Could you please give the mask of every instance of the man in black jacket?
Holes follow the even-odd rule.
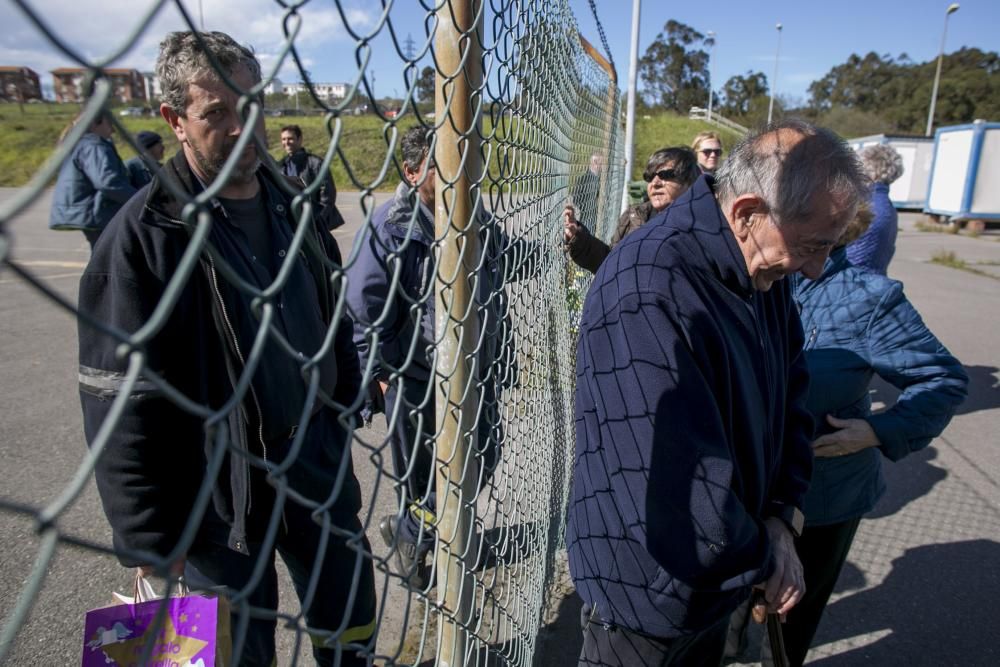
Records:
[[[344,221],[336,206],[336,188],[328,169],[324,171],[322,158],[306,151],[303,145],[302,129],[297,125],[292,124],[281,128],[280,138],[282,146],[287,153],[280,163],[283,173],[290,178],[296,179],[306,188],[318,178],[322,181],[315,199],[319,207],[318,216],[327,218],[328,227],[331,231],[343,225]]]
[[[80,284],[80,386],[86,436],[91,447],[101,449],[95,471],[102,502],[113,531],[115,550],[122,565],[183,575],[193,588],[221,586],[241,593],[253,610],[233,604],[234,638],[242,644],[241,665],[272,665],[278,596],[275,552],[281,553],[301,601],[311,595],[305,614],[317,663],[332,666],[341,650],[341,664],[365,664],[364,649],[373,649],[375,599],[370,551],[359,519],[360,489],[351,467],[350,442],[360,375],[350,320],[334,317],[336,298],[326,261],[341,261],[335,242],[315,219],[297,220],[291,213],[295,186],[260,168],[256,143],[249,141],[234,161],[232,153],[245,132],[253,132],[263,145],[263,123],[247,127],[236,109],[239,98],[221,79],[193,33],[171,33],[162,44],[156,72],[163,86],[161,113],[182,146],[141,196],[133,197],[108,226],[108,238],[88,266]],[[252,53],[221,32],[199,34],[230,80],[245,91],[260,82],[260,66]],[[261,295],[288,262],[287,280],[266,300]],[[311,225],[302,248],[291,245],[298,224]],[[329,329],[334,329],[334,343],[320,356]]]
[[[801,503],[811,475],[812,422],[804,406],[807,385],[801,324],[784,276],[799,272],[814,278],[867,191],[855,154],[832,133],[798,122],[786,122],[749,136],[736,148],[716,179],[705,175],[667,209],[621,241],[599,268],[583,309],[577,358],[576,457],[567,533],[570,569],[584,604],[584,643],[580,665],[720,664],[730,613],[761,586],[770,610],[783,615],[796,604],[805,588],[792,537],[801,527]]]

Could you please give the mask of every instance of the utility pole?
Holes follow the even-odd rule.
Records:
[[[630,55],[627,95],[625,150],[625,174],[621,210],[627,208],[629,201],[629,185],[634,162],[634,133],[637,79],[637,71],[639,32],[639,27],[641,8],[641,0],[633,0],[633,10],[631,32]]]
[[[712,120],[713,101],[712,78],[712,70],[713,60],[712,56],[714,51],[716,33],[710,30],[706,34],[706,42],[709,48],[708,77],[708,95],[707,118],[710,123]]]
[[[771,85],[771,93],[768,112],[767,122],[769,125],[772,121],[773,110],[776,93],[779,62],[781,42],[782,25],[779,21],[776,25],[778,36],[777,46],[775,58],[774,75]]]
[[[404,54],[405,58],[409,61],[413,61],[414,57],[414,51],[415,43],[412,37],[412,34],[408,33],[407,37],[404,43]]]
[[[946,11],[938,59],[934,81],[926,129],[926,136],[931,136],[932,132],[939,82],[942,68],[942,64],[949,16],[961,7],[957,2],[949,5]]]

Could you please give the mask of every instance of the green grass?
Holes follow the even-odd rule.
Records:
[[[933,263],[964,271],[996,280],[1000,280],[997,276],[977,268],[974,265],[959,257],[952,251],[938,250],[932,256],[930,260]],[[978,262],[974,263],[986,265],[994,263],[988,261],[986,262]]]
[[[0,186],[15,187],[24,185],[51,154],[63,129],[72,120],[79,109],[78,105],[25,104],[23,114],[15,104],[0,105]],[[398,181],[394,166],[390,164],[385,177],[378,181],[386,159],[388,125],[373,115],[343,117],[332,129],[341,131],[340,154],[333,159],[332,174],[339,190],[352,190],[373,186],[381,191],[391,190]],[[638,116],[636,120],[636,144],[633,180],[640,177],[648,155],[665,146],[688,145],[695,134],[710,127],[706,123],[673,114],[662,113],[649,116]],[[329,142],[329,133],[324,118],[316,116],[268,117],[265,121],[271,154],[277,159],[283,155],[278,137],[282,126],[293,123],[302,127],[305,147],[315,153],[322,154]],[[519,121],[512,126],[505,129],[508,135],[535,149],[515,149],[521,157],[514,161],[515,169],[532,169],[532,175],[523,174],[520,188],[546,188],[545,178],[538,170],[545,153],[544,138],[536,133],[518,131]],[[120,117],[114,117],[132,134],[142,130],[152,130],[163,136],[167,155],[172,155],[180,146],[162,119],[146,117]],[[495,179],[500,178],[499,160],[504,152],[492,149],[488,173]],[[124,161],[136,153],[120,138],[116,144]],[[734,133],[722,131],[724,145],[731,147],[737,137]],[[408,128],[417,122],[410,117],[399,121],[400,129]],[[483,132],[489,135],[492,129],[487,119]],[[350,168],[353,179],[349,176],[345,161]],[[586,162],[583,150],[579,159]]]
[[[658,113],[647,116],[637,114],[635,129],[635,160],[630,180],[640,180],[648,157],[661,148],[673,146],[689,146],[695,135],[702,131],[713,130],[720,134],[724,148],[728,150],[735,144],[739,137],[736,133],[710,125],[706,122],[690,119],[685,116],[669,113]]]

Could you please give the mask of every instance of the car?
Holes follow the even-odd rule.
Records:
[[[144,110],[140,107],[127,107],[119,110],[119,116],[144,116]]]

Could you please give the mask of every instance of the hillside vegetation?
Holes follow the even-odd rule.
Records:
[[[0,186],[15,187],[25,185],[53,151],[62,131],[72,119],[77,109],[76,105],[25,105],[23,114],[14,104],[0,105]],[[333,160],[332,171],[337,187],[342,190],[355,190],[376,184],[377,190],[391,190],[398,180],[393,163],[386,165],[389,125],[371,115],[345,117],[333,124],[332,131],[341,133],[340,154]],[[648,156],[662,146],[688,145],[695,134],[711,127],[706,123],[685,118],[669,111],[636,117],[636,126],[634,179],[640,178]],[[271,154],[278,160],[283,154],[279,141],[280,127],[294,122],[303,129],[305,147],[318,154],[328,146],[330,134],[322,117],[302,117],[268,117],[265,122]],[[163,136],[167,155],[172,155],[180,146],[161,118],[115,116],[132,135],[142,130],[152,130]],[[115,142],[124,161],[135,155],[135,151],[119,137]],[[737,135],[722,131],[724,145],[731,146]],[[409,127],[413,122],[401,121],[401,128]]]

